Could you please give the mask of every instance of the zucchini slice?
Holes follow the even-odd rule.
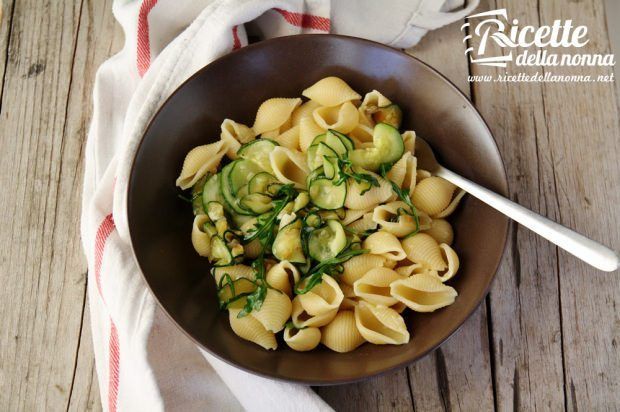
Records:
[[[203,208],[206,212],[208,209],[208,204],[211,202],[218,202],[224,205],[224,200],[220,192],[219,182],[219,178],[220,174],[219,173],[209,177],[206,181],[203,188],[202,197],[202,202]]]
[[[365,169],[374,171],[378,170],[381,164],[387,163],[392,164],[401,158],[404,152],[404,145],[402,137],[396,128],[386,123],[380,123],[375,126],[373,133],[373,147],[353,150],[349,156],[352,163]]]
[[[276,177],[267,172],[260,172],[251,178],[248,184],[248,190],[250,194],[255,193],[268,193],[268,189],[269,185],[275,183],[279,183]]]
[[[336,220],[327,220],[327,225],[311,232],[308,241],[308,249],[311,257],[318,261],[322,261],[336,257],[347,245],[347,238],[341,223]]]
[[[339,185],[335,185],[333,181],[324,177],[323,178],[319,177],[310,182],[308,193],[309,192],[311,202],[322,209],[331,210],[337,209],[343,207],[346,198],[347,190],[346,183],[342,183]]]
[[[324,161],[324,157],[331,157],[335,158],[339,157],[338,153],[331,147],[324,142],[320,142],[309,147],[306,155],[307,157],[307,163],[310,170],[314,170],[323,165]]]
[[[231,180],[230,175],[237,162],[242,160],[236,160],[225,166],[218,175],[220,193],[225,202],[224,205],[226,205],[230,212],[242,215],[251,215],[252,213],[240,206],[239,201],[231,187]]]
[[[241,187],[247,185],[252,178],[257,174],[262,172],[262,170],[255,162],[248,160],[238,160],[234,162],[229,175],[230,185],[232,193],[236,195]]]
[[[336,136],[339,138],[342,143],[349,151],[354,150],[355,147],[353,141],[347,136],[335,130],[329,129],[327,133],[327,134],[331,134]]]
[[[245,144],[238,150],[237,155],[243,159],[250,160],[257,164],[264,170],[270,173],[274,173],[270,164],[269,155],[274,148],[280,144],[270,139],[259,138]]]
[[[240,206],[256,215],[260,214],[265,213],[273,208],[272,198],[264,194],[260,193],[251,193],[241,198],[240,202]]]
[[[192,209],[195,216],[202,214],[205,214],[205,209],[202,200],[202,195],[204,188],[206,182],[209,176],[207,175],[198,180],[192,188],[191,194],[192,196]]]
[[[211,240],[211,259],[215,266],[222,266],[229,265],[233,262],[233,257],[231,252],[227,246],[224,240],[219,236],[214,236]]]
[[[402,111],[398,105],[394,104],[391,104],[386,106],[378,108],[376,112],[372,114],[373,120],[378,123],[385,123],[389,124],[398,129],[402,122]]]
[[[293,263],[306,263],[306,257],[304,256],[301,238],[301,220],[297,219],[279,230],[273,243],[272,250],[273,255],[280,260],[286,260]]]

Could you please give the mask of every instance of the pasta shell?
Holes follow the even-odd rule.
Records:
[[[365,341],[357,328],[355,318],[353,311],[340,311],[332,321],[321,329],[321,342],[326,346],[332,350],[341,353],[349,352],[362,345]]]
[[[417,169],[416,172],[416,181],[419,182],[423,180],[432,176],[432,175],[429,171],[422,169]]]
[[[242,308],[246,302],[245,298],[241,298],[231,302],[229,300],[240,295],[250,293],[256,291],[256,284],[248,279],[242,277],[234,280],[233,285],[229,283],[223,283],[221,289],[218,290],[218,298],[221,303],[228,302],[227,308]]]
[[[338,308],[344,297],[344,295],[337,282],[331,277],[331,276],[323,274],[322,277],[322,281],[306,293],[297,296],[304,310],[311,315],[320,315]]]
[[[430,235],[423,233],[419,233],[402,241],[402,247],[405,252],[408,259],[414,263],[419,263],[428,268],[438,271],[442,271],[446,269],[447,265],[442,256],[440,248],[438,244]]]
[[[216,285],[219,285],[222,277],[227,274],[234,280],[241,278],[254,279],[255,277],[255,272],[253,268],[249,266],[241,264],[236,265],[214,267],[212,271]]]
[[[363,248],[370,250],[370,253],[382,256],[389,260],[399,261],[404,259],[407,256],[400,242],[393,234],[383,231],[379,231],[368,236],[363,243]]]
[[[355,318],[357,327],[361,335],[368,341],[375,344],[403,344],[409,342],[409,333],[402,317],[398,312],[391,308],[380,305],[375,305],[362,301],[355,307]]]
[[[278,146],[273,149],[269,155],[271,166],[277,179],[281,182],[286,184],[293,183],[296,188],[306,189],[306,179],[309,172],[304,155],[300,152],[289,149],[281,146]]]
[[[376,178],[380,185],[379,187],[374,186],[363,194],[361,193],[368,188],[365,183],[358,183],[349,179],[344,207],[351,209],[364,210],[369,210],[386,201],[392,196],[392,188],[389,182],[372,172],[365,171],[364,173],[366,173]]]
[[[342,310],[354,310],[355,306],[357,306],[358,302],[358,298],[347,297],[346,296],[340,306],[341,311]]]
[[[343,282],[342,281],[339,285],[343,293],[344,298],[355,298],[356,296],[354,291],[353,286]]]
[[[267,139],[274,140],[280,135],[280,128],[276,128],[276,129],[264,132],[259,136],[263,139]]]
[[[277,344],[274,333],[269,331],[256,319],[250,314],[240,318],[236,318],[241,309],[229,309],[229,319],[231,327],[234,333],[241,338],[257,344],[261,346],[265,349],[277,349]]]
[[[373,90],[365,95],[363,100],[359,108],[360,116],[360,123],[365,125],[374,126],[375,123],[371,115],[376,112],[378,108],[390,105],[391,101],[377,90]]]
[[[349,137],[363,143],[373,143],[373,128],[369,126],[361,124],[359,124],[350,132]]]
[[[255,134],[258,135],[271,130],[277,129],[286,123],[290,118],[292,113],[301,103],[301,98],[271,98],[262,103],[257,112],[254,124],[252,128]]]
[[[240,143],[244,144],[249,142],[255,138],[255,135],[253,130],[247,126],[229,119],[225,119],[221,125],[221,134],[224,135],[225,134],[233,138]]]
[[[455,289],[442,283],[440,280],[433,276],[425,274],[417,274],[405,279],[394,282],[391,286],[391,293],[393,297],[402,302],[411,309],[418,312],[431,312],[443,307],[450,305],[454,302],[457,295],[458,295]]]
[[[377,228],[377,223],[373,219],[373,213],[367,213],[362,216],[362,218],[355,221],[348,225],[347,224],[347,229],[352,232],[360,234],[370,230],[373,230]]]
[[[249,243],[244,245],[244,255],[246,258],[253,259],[259,256],[260,253],[262,249],[262,245],[261,245],[259,240],[258,239],[254,239]]]
[[[283,292],[289,296],[292,296],[292,287],[299,281],[300,277],[298,269],[291,263],[287,261],[281,261],[275,265],[267,272],[266,277],[267,282],[270,286]]]
[[[342,219],[341,223],[346,226],[347,225],[361,218],[364,214],[368,212],[367,210],[351,209],[346,209],[345,211],[345,215],[344,219]]]
[[[435,215],[436,218],[444,218],[452,214],[460,202],[462,198],[466,193],[466,192],[462,190],[458,190],[457,194],[454,196],[450,203],[444,210],[440,212]]]
[[[349,133],[357,126],[359,115],[356,107],[351,102],[344,102],[341,106],[331,107],[321,107],[314,110],[313,114],[314,120],[318,126],[324,129],[333,129],[345,134]]]
[[[414,154],[415,150],[415,141],[416,135],[414,131],[406,131],[402,134],[405,151]]]
[[[328,324],[336,316],[338,309],[336,308],[319,315],[310,315],[304,309],[300,301],[299,297],[304,295],[299,295],[292,300],[292,310],[291,319],[296,328],[313,327],[320,327]]]
[[[201,178],[209,172],[215,172],[222,158],[226,154],[227,148],[226,143],[221,140],[210,144],[199,146],[191,150],[185,157],[180,176],[176,179],[176,185],[182,189],[187,189],[191,187]]]
[[[201,256],[205,257],[209,257],[211,248],[211,236],[204,231],[204,224],[210,222],[209,216],[205,215],[198,215],[195,216],[192,228],[191,238],[192,244],[197,253]]]
[[[355,256],[343,263],[343,271],[340,277],[341,281],[346,284],[351,286],[359,279],[372,269],[384,266],[386,259],[382,256],[367,253],[365,254]]]
[[[390,284],[395,281],[403,277],[393,270],[381,267],[370,270],[362,277],[356,281],[353,286],[355,295],[363,299],[368,302],[378,305],[390,306],[397,303],[396,299],[390,295]]]
[[[414,264],[406,265],[395,268],[395,271],[401,275],[407,277],[412,275],[421,273],[426,274],[430,274],[434,276],[439,276],[436,271],[430,269],[419,263]]]
[[[320,328],[312,327],[302,329],[292,328],[286,328],[283,335],[284,340],[290,348],[296,351],[308,351],[314,349],[321,342],[321,333]]]
[[[292,312],[292,304],[290,298],[286,294],[268,287],[265,299],[260,309],[252,312],[252,315],[269,331],[276,333],[284,329],[285,324],[290,317]]]
[[[453,229],[449,222],[443,219],[433,219],[428,229],[424,230],[424,232],[432,237],[439,243],[445,243],[451,245],[453,241],[454,236]]]
[[[341,105],[343,103],[348,101],[361,99],[361,96],[356,92],[344,81],[337,77],[331,76],[322,79],[303,91],[302,95],[318,103],[323,106],[330,107]]]
[[[299,143],[300,149],[304,152],[306,152],[311,144],[315,137],[325,132],[326,130],[317,125],[313,117],[305,117],[300,120],[300,132]]]
[[[307,118],[313,118],[313,111],[317,108],[321,106],[320,104],[315,101],[311,100],[296,108],[292,114],[291,119],[292,126],[300,125],[302,119]]]
[[[448,245],[444,243],[439,245],[441,251],[444,258],[447,263],[447,269],[444,273],[437,274],[438,278],[443,282],[447,281],[456,275],[460,264],[458,256],[454,250]]]
[[[412,233],[418,229],[414,216],[408,213],[410,209],[408,205],[401,201],[397,201],[381,205],[376,207],[372,215],[372,221],[379,225],[381,229],[394,235],[397,237],[403,237]]]
[[[282,146],[286,147],[293,150],[299,150],[299,126],[294,126],[285,132],[272,139]]]
[[[448,207],[451,202],[456,186],[444,179],[436,176],[432,176],[421,181],[416,187],[412,195],[412,202],[417,208],[425,212],[432,217],[438,214]]]

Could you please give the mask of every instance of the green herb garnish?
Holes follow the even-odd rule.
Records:
[[[408,206],[410,210],[409,211],[403,210],[406,214],[408,214],[413,217],[416,224],[416,229],[412,232],[406,235],[405,238],[411,237],[416,234],[420,231],[420,225],[419,216],[416,208],[412,203],[409,191],[409,189],[402,189],[395,183],[388,178],[387,175],[393,164],[385,163],[380,166],[379,171],[380,175],[391,184],[393,190],[400,200],[404,202]]]

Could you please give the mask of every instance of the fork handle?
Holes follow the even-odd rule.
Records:
[[[613,271],[619,268],[619,254],[603,245],[532,211],[443,167],[439,167],[436,171],[437,175],[449,181],[490,206],[541,236],[592,266],[603,271]]]

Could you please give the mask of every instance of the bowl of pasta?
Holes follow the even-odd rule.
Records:
[[[163,310],[196,343],[220,359],[248,371],[268,377],[309,384],[336,384],[366,378],[413,362],[437,347],[456,331],[484,299],[503,254],[508,225],[506,218],[446,181],[416,166],[415,139],[419,135],[429,142],[444,165],[498,193],[507,194],[507,183],[502,161],[489,129],[469,100],[438,72],[409,55],[382,45],[360,39],[329,35],[305,35],[279,38],[251,45],[209,64],[180,86],[151,120],[134,158],[127,196],[129,228],[134,256],[146,281]]]

